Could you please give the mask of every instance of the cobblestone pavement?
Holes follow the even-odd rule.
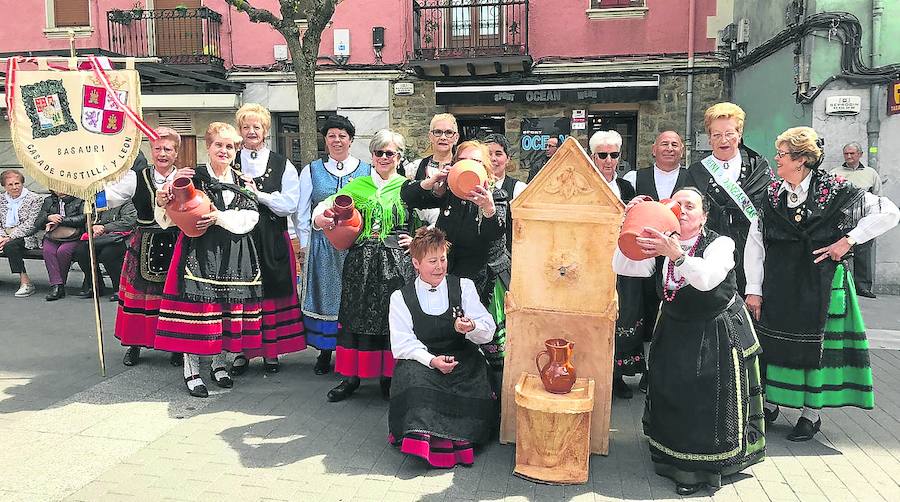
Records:
[[[46,278],[37,278],[40,294],[28,299],[12,299],[15,278],[0,272],[0,394],[0,500],[30,501],[163,500],[207,501],[344,500],[677,500],[672,482],[655,475],[639,427],[644,395],[613,402],[610,456],[592,456],[589,484],[569,487],[539,485],[513,476],[514,446],[491,444],[477,453],[475,467],[440,471],[426,469],[422,462],[402,455],[386,443],[387,406],[374,383],[366,383],[349,401],[328,404],[323,396],[339,380],[333,375],[314,377],[312,350],[282,358],[282,372],[266,376],[258,360],[230,391],[212,386],[209,400],[190,398],[185,391],[180,370],[169,367],[167,354],[145,350],[141,364],[130,369],[121,365],[122,350],[112,335],[115,311],[112,303],[102,302],[109,377],[99,377],[90,301],[70,297],[53,303],[45,302]],[[900,296],[861,301],[870,331],[877,398],[875,411],[844,409],[824,411],[822,432],[813,441],[797,444],[784,439],[799,413],[787,409],[769,431],[768,460],[729,479],[721,489],[702,491],[690,498],[752,502],[764,500],[900,500]]]

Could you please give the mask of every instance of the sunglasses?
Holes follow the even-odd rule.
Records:
[[[609,157],[613,159],[618,159],[620,156],[620,152],[595,152],[593,155],[597,156],[600,159],[605,159]]]
[[[437,129],[429,131],[436,137],[440,137],[443,136],[448,137],[452,137],[457,134],[457,131],[451,130],[444,130]]]
[[[396,155],[400,154],[397,152],[386,150],[375,150],[373,153],[374,156],[379,158],[384,157],[388,158],[392,158]]]

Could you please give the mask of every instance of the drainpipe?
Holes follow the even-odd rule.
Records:
[[[692,151],[694,144],[694,140],[692,114],[693,109],[694,51],[695,25],[695,14],[696,0],[689,0],[688,60],[687,64],[688,71],[686,89],[685,144],[685,167],[691,164]]]
[[[870,104],[869,119],[867,123],[867,132],[869,148],[867,160],[868,166],[878,170],[878,163],[877,161],[880,130],[880,113],[881,85],[872,85],[870,89]],[[880,56],[880,43],[881,21],[884,9],[883,0],[872,0],[871,27],[871,35],[870,44],[871,50],[869,66],[875,68],[878,64],[878,59]]]

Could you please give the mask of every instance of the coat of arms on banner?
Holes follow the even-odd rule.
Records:
[[[99,134],[118,134],[124,126],[125,114],[123,110],[117,106],[104,87],[92,85],[83,85],[82,126],[87,130]],[[127,105],[128,92],[124,90],[117,90],[116,93],[120,102]]]
[[[66,92],[62,80],[43,80],[30,85],[22,85],[22,94],[23,102],[27,115],[31,122],[33,137],[38,138],[43,138],[77,130],[77,126],[72,117]]]

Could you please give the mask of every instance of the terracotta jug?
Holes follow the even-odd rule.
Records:
[[[346,250],[350,248],[358,237],[362,229],[362,218],[360,213],[355,207],[352,197],[342,194],[335,197],[331,211],[334,223],[334,229],[327,228],[323,230],[327,238],[336,249],[341,250]]]
[[[559,338],[545,340],[546,349],[538,353],[535,357],[535,363],[545,389],[549,392],[559,394],[565,394],[571,391],[576,379],[576,370],[572,363],[572,355],[574,343],[564,339]],[[549,357],[547,363],[541,368],[540,361],[541,356],[545,354]]]
[[[488,180],[488,175],[484,166],[475,160],[465,159],[459,161],[451,167],[448,175],[447,182],[453,194],[462,199],[466,199],[470,193],[476,186],[484,184]]]
[[[649,257],[642,252],[636,241],[637,237],[647,236],[644,227],[650,227],[665,233],[676,232],[680,230],[680,222],[681,208],[677,202],[667,199],[657,202],[645,196],[648,200],[632,207],[626,214],[618,241],[618,247],[625,256],[633,260],[642,260]]]
[[[175,178],[172,182],[172,192],[175,198],[166,205],[166,212],[169,217],[182,231],[187,237],[198,237],[204,234],[206,230],[199,230],[196,226],[198,220],[214,210],[209,198],[204,192],[196,189],[190,177],[183,176]]]

